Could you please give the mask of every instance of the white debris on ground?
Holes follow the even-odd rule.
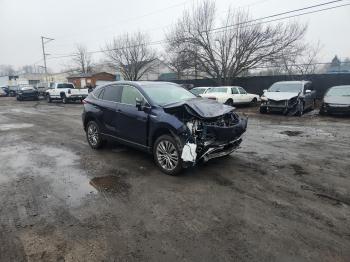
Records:
[[[197,156],[196,149],[197,145],[187,142],[183,148],[181,157],[183,161],[188,162],[195,162]]]

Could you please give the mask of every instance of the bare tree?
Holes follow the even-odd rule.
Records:
[[[286,73],[290,75],[297,74],[305,75],[306,74],[312,74],[316,72],[318,68],[317,66],[318,58],[319,52],[320,54],[321,46],[319,42],[314,46],[307,44],[302,44],[294,49],[294,53],[287,49],[282,52],[279,60],[274,61],[276,66],[280,69],[281,73]]]
[[[167,45],[165,49],[166,49],[164,54],[163,57],[165,58],[165,62],[169,67],[171,69],[176,73],[177,79],[181,79],[186,73],[187,77],[189,75],[193,75],[193,73],[195,65],[194,61],[195,61],[194,57],[189,56],[188,52],[184,52],[176,46],[172,45],[172,44],[171,40]]]
[[[149,37],[145,34],[139,32],[132,35],[127,34],[117,37],[110,43],[106,43],[105,54],[110,63],[119,69],[125,80],[135,81],[139,80],[146,74],[154,70],[154,63],[156,59],[156,52],[149,47]]]
[[[73,54],[73,58],[72,58],[74,65],[79,69],[77,70],[81,73],[90,73],[92,70],[92,62],[91,55],[86,48],[87,47],[81,44],[77,44],[79,45],[76,45],[76,50]]]
[[[16,72],[16,71],[13,67],[12,65],[0,65],[0,75],[8,75],[10,76],[15,74]]]
[[[240,10],[234,11],[230,9],[222,22],[220,28],[216,27],[216,14],[215,3],[209,0],[205,0],[191,11],[185,11],[182,17],[178,21],[167,35],[167,39],[175,46],[177,46],[190,56],[195,57],[198,68],[210,77],[214,78],[220,84],[228,84],[230,78],[235,77],[255,67],[266,64],[270,62],[278,59],[282,51],[288,49],[292,50],[303,37],[306,30],[306,26],[301,26],[297,23],[270,25],[265,25],[261,23],[252,22],[248,13]]]
[[[25,65],[21,67],[20,71],[24,73],[36,74],[37,73],[44,73],[44,71],[41,67],[33,65]]]

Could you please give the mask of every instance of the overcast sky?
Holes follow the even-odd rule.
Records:
[[[100,50],[106,41],[110,40],[116,35],[126,32],[133,32],[139,30],[148,32],[154,42],[163,39],[166,28],[178,18],[186,8],[190,8],[197,0],[116,0],[0,0],[0,64],[10,64],[16,67],[28,64],[33,64],[42,58],[41,42],[40,37],[42,35],[56,39],[47,45],[47,52],[53,55],[72,53],[77,43],[85,44],[89,50]],[[300,23],[308,23],[307,41],[311,43],[321,42],[323,48],[319,59],[323,62],[331,60],[336,53],[340,58],[350,57],[350,6],[340,8],[296,18]],[[326,2],[331,0],[295,0],[291,1],[281,0],[216,0],[218,14],[224,15],[228,6],[248,8],[254,18],[262,17],[281,12]],[[61,58],[48,60],[48,66],[56,71],[62,69],[70,60]],[[344,0],[341,4],[350,3],[350,0]],[[93,58],[97,60],[102,58],[97,55]]]

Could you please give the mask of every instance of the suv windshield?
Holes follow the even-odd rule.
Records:
[[[268,92],[289,92],[298,93],[302,90],[302,86],[304,86],[300,83],[274,83],[268,90]]]
[[[209,89],[207,93],[225,93],[227,92],[227,88],[225,87],[213,87],[215,88],[211,88],[210,91]]]
[[[74,86],[71,84],[58,84],[57,87],[59,89],[63,89],[67,88],[74,89]]]
[[[182,101],[194,98],[196,98],[196,96],[187,90],[179,86],[170,84],[158,84],[156,85],[145,85],[144,84],[143,89],[148,96],[157,104],[162,106],[165,105]]]
[[[350,96],[350,85],[348,86],[339,86],[333,87],[327,92],[326,96]]]

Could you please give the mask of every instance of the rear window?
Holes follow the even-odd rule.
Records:
[[[103,100],[115,102],[120,102],[120,94],[121,88],[122,87],[113,85],[114,86],[108,86],[104,88],[104,90],[102,98]]]
[[[103,88],[97,88],[91,93],[97,98],[99,98],[99,96],[103,90]]]
[[[66,83],[62,84],[58,84],[57,87],[59,89],[65,89],[69,88],[70,89],[74,89],[74,86],[71,84]]]

